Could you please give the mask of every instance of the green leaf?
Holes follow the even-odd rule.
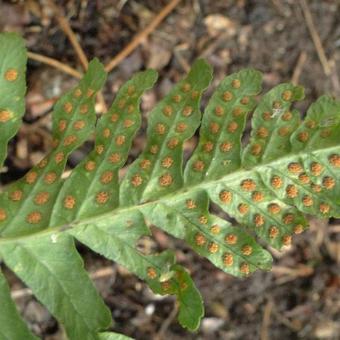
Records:
[[[75,340],[82,339],[91,340],[98,339],[96,334],[99,330],[107,328],[111,322],[110,312],[99,296],[83,267],[82,259],[77,252],[71,237],[66,234],[55,233],[44,237],[28,239],[24,242],[13,242],[1,245],[0,254],[9,268],[31,288],[34,294],[65,327],[69,338]]]
[[[0,271],[0,300],[1,304],[0,323],[0,338],[4,340],[8,340],[23,339],[31,340],[38,339],[34,336],[33,336],[19,315],[15,305],[10,296],[10,291],[6,281],[2,273]]]
[[[0,36],[0,168],[1,170],[7,151],[7,142],[15,135],[21,124],[21,119],[24,113],[25,107],[24,97],[26,90],[26,76],[25,78],[27,55],[23,39],[15,33],[2,33]]]
[[[173,251],[167,250],[159,254],[145,254],[138,250],[137,243],[140,238],[150,234],[147,224],[152,224],[187,243],[199,254],[227,273],[242,278],[258,269],[270,270],[272,259],[257,237],[276,248],[289,245],[293,235],[302,232],[308,225],[305,214],[323,217],[340,217],[340,103],[325,95],[310,106],[304,122],[293,104],[304,97],[302,87],[282,83],[264,95],[257,105],[255,98],[260,89],[261,75],[252,69],[240,71],[223,79],[208,104],[201,122],[200,99],[212,76],[210,67],[204,60],[197,60],[188,74],[150,113],[145,149],[128,169],[120,184],[119,173],[128,156],[128,152],[141,121],[139,107],[141,95],[155,83],[156,73],[150,70],[137,74],[122,87],[108,113],[99,119],[95,128],[94,100],[105,79],[104,67],[95,59],[79,86],[62,97],[55,106],[53,117],[54,150],[22,179],[8,187],[0,197],[0,253],[6,264],[31,288],[37,297],[65,327],[70,339],[100,339],[120,336],[101,332],[109,325],[109,313],[90,282],[74,245],[75,238],[95,251],[121,264],[147,282],[155,293],[176,295],[179,306],[179,323],[191,330],[197,329],[203,313],[202,300],[187,271],[176,263]],[[75,168],[66,180],[60,179],[69,154],[84,142],[95,129],[96,134],[94,150]],[[183,177],[183,144],[193,136],[201,123],[198,146],[186,165]],[[253,111],[250,143],[242,143],[247,114]],[[226,220],[211,212],[210,203],[215,204],[229,216]],[[8,300],[8,286],[0,292]],[[1,139],[2,147],[6,147],[8,139]],[[233,217],[234,223],[227,222]]]
[[[102,340],[132,340],[132,338],[125,336],[121,334],[110,332],[106,332],[104,333],[100,333],[99,335],[99,339]]]

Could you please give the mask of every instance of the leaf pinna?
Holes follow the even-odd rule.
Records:
[[[290,84],[280,84],[257,100],[261,89],[261,73],[252,69],[243,69],[223,79],[209,100],[202,118],[200,101],[212,78],[212,68],[202,59],[196,60],[188,74],[155,107],[148,115],[148,127],[145,149],[120,177],[120,170],[125,164],[134,138],[141,124],[140,102],[143,94],[153,86],[157,78],[156,71],[148,70],[137,73],[121,87],[110,109],[97,120],[94,108],[96,94],[103,86],[106,76],[102,63],[94,58],[80,83],[59,99],[53,110],[53,143],[51,152],[21,179],[5,188],[0,195],[0,258],[32,291],[64,327],[69,339],[128,339],[122,335],[103,331],[111,324],[110,312],[89,279],[75,245],[76,240],[98,253],[120,264],[146,282],[156,294],[176,296],[179,308],[178,319],[182,326],[192,331],[198,328],[204,311],[202,299],[187,270],[177,263],[173,250],[165,250],[159,253],[143,253],[136,245],[143,236],[152,237],[150,226],[155,226],[184,241],[196,252],[227,273],[242,278],[258,269],[271,270],[272,257],[261,241],[277,249],[290,245],[293,234],[299,234],[309,226],[306,214],[324,218],[340,216],[340,102],[324,95],[309,107],[304,120],[293,103],[304,98],[303,88]],[[24,109],[26,51],[22,39],[14,34],[2,33],[0,40],[0,166],[4,160],[8,142],[18,129]],[[0,337],[12,339],[35,339],[17,312],[4,276],[0,272]],[[68,156],[94,132],[96,137],[93,149],[71,172],[70,177],[62,178]],[[183,164],[183,144],[199,131],[199,141],[189,160]],[[242,143],[247,117],[252,114],[249,143]],[[213,202],[231,218],[223,219],[211,207]]]

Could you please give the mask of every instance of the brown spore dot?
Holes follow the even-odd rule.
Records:
[[[164,124],[160,123],[159,123],[157,124],[156,125],[155,130],[157,134],[162,135],[166,132],[166,126]]]
[[[190,106],[186,106],[183,110],[182,112],[183,116],[187,117],[190,116],[193,111],[193,108]]]
[[[7,110],[0,110],[0,123],[5,123],[10,120],[11,116],[11,113]]]
[[[195,202],[193,202],[195,201],[191,199],[187,199],[186,202],[186,207],[189,209],[195,209],[197,207]]]
[[[99,204],[104,204],[108,201],[109,197],[109,193],[104,191],[102,191],[96,194],[96,202]]]
[[[278,204],[274,203],[272,203],[268,205],[267,208],[268,211],[273,214],[277,214],[280,213],[281,209],[281,208]]]
[[[297,224],[296,227],[295,225],[293,230],[295,234],[301,234],[303,232],[304,228],[302,224]]]
[[[269,237],[272,239],[276,238],[278,236],[279,232],[278,228],[275,226],[271,226],[269,230]]]
[[[172,98],[172,99],[175,103],[179,103],[180,102],[182,98],[181,95],[177,94],[178,95],[174,95]]]
[[[329,204],[325,203],[321,203],[319,206],[319,211],[323,214],[328,214],[330,210],[330,208]]]
[[[161,283],[162,291],[165,292],[169,292],[171,289],[171,283],[169,281],[165,281]]]
[[[55,161],[57,164],[61,163],[64,159],[64,153],[62,152],[58,152],[55,156]]]
[[[133,176],[131,180],[131,184],[136,187],[140,186],[143,182],[143,181],[142,177],[138,174],[137,174]]]
[[[276,109],[281,109],[282,105],[280,101],[274,101],[273,104],[273,108]]]
[[[38,175],[37,172],[33,171],[30,171],[30,172],[26,174],[25,179],[26,183],[31,184],[33,184],[36,180]]]
[[[226,102],[231,101],[233,98],[233,94],[229,91],[225,91],[222,96],[222,99]]]
[[[256,135],[260,138],[267,138],[269,134],[268,129],[264,127],[261,127],[257,130]]]
[[[245,263],[245,262],[241,264],[240,267],[240,272],[245,275],[248,275],[250,273],[250,269],[248,263]]]
[[[58,124],[58,128],[60,132],[62,132],[66,129],[67,123],[67,121],[65,120],[60,120]]]
[[[48,163],[48,162],[47,158],[42,159],[40,162],[39,162],[37,166],[42,169],[43,168],[45,168]]]
[[[255,156],[259,156],[261,154],[262,150],[262,146],[260,144],[256,143],[252,145],[251,148],[251,154]]]
[[[71,135],[67,136],[64,140],[64,146],[68,146],[74,143],[77,139],[78,138],[74,135]]]
[[[121,157],[119,153],[112,153],[109,157],[109,162],[113,164],[114,164],[118,163],[121,159]]]
[[[170,149],[174,149],[179,143],[179,140],[178,139],[174,137],[175,138],[171,138],[167,143],[167,147]]]
[[[314,129],[316,126],[317,125],[315,121],[313,120],[309,120],[305,121],[305,123],[306,127],[310,129]]]
[[[302,198],[302,202],[305,207],[311,207],[313,204],[313,200],[311,196],[307,195],[306,195]]]
[[[48,172],[44,177],[44,181],[46,184],[50,184],[54,183],[57,178],[57,176],[55,172]]]
[[[240,88],[241,85],[241,81],[238,79],[234,79],[231,84],[233,88],[237,89]]]
[[[330,137],[331,133],[332,135],[332,130],[329,128],[324,128],[326,129],[322,129],[322,131],[320,133],[320,137],[322,138],[326,138]]]
[[[164,187],[170,186],[172,184],[173,180],[172,176],[170,175],[172,174],[167,173],[163,175],[159,178],[159,184]]]
[[[6,220],[7,218],[7,214],[5,210],[6,209],[0,208],[0,222],[2,222]]]
[[[120,135],[116,137],[115,140],[116,145],[119,146],[123,145],[125,143],[126,137],[124,135]]]
[[[140,167],[145,170],[150,168],[151,164],[151,161],[147,159],[145,159],[140,162]]]
[[[287,225],[293,223],[294,219],[294,215],[292,214],[286,214],[285,216],[284,214],[282,221],[283,219],[283,223]]]
[[[297,137],[300,142],[304,143],[308,141],[309,137],[309,133],[307,131],[303,131],[297,134],[299,135]]]
[[[215,112],[216,116],[221,117],[224,113],[224,111],[223,107],[218,105],[218,106],[215,107]]]
[[[278,189],[282,187],[283,183],[283,181],[280,177],[275,175],[271,179],[271,185],[274,189]]]
[[[106,171],[101,175],[100,180],[102,184],[107,184],[111,182],[113,178],[113,172],[111,171]]]
[[[229,191],[224,190],[219,193],[219,198],[222,202],[227,204],[231,202],[232,200],[232,193]]]
[[[271,112],[267,111],[266,111],[262,113],[262,118],[264,121],[268,121],[272,119],[272,115]]]
[[[334,178],[333,178],[329,176],[325,176],[322,181],[322,183],[325,188],[329,190],[333,189],[336,183]]]
[[[229,253],[225,253],[223,256],[223,264],[228,267],[232,266],[234,261],[233,260],[233,255]]]
[[[259,214],[255,214],[254,218],[254,222],[256,227],[261,227],[263,224],[264,226],[265,220],[263,216]]]
[[[86,124],[84,120],[76,120],[78,121],[74,122],[73,127],[75,130],[80,130],[84,128]]]
[[[91,171],[92,171],[96,168],[96,164],[95,161],[91,160],[90,160],[86,162],[85,165],[85,169],[90,172]]]
[[[185,92],[189,92],[191,89],[191,85],[188,83],[184,83],[182,86],[182,91]]]
[[[99,155],[101,155],[103,152],[105,148],[104,145],[100,144],[99,146],[98,144],[95,148],[96,153]]]
[[[187,128],[188,127],[186,123],[182,122],[179,122],[176,126],[176,132],[183,133]]]
[[[38,205],[43,205],[47,203],[49,199],[49,193],[47,192],[41,192],[37,193],[34,199],[34,202]]]
[[[16,190],[15,190],[10,193],[10,199],[13,201],[20,201],[22,199],[23,195],[23,194],[22,190],[18,190],[20,189]]]
[[[228,141],[221,143],[219,147],[220,151],[225,153],[230,151],[231,150],[233,146],[232,142],[226,142]]]
[[[66,102],[63,106],[65,112],[67,113],[71,113],[73,108],[73,106],[71,102]]]
[[[150,148],[150,153],[154,155],[158,153],[159,148],[158,145],[151,145]]]
[[[304,172],[305,173],[301,173],[298,177],[299,181],[303,184],[309,184],[310,182],[310,177]]]
[[[170,105],[166,105],[163,109],[162,111],[163,113],[166,117],[170,117],[172,115],[173,111],[172,107]]]
[[[233,121],[229,123],[227,127],[227,131],[231,133],[233,133],[237,130],[238,126],[237,122]]]
[[[312,183],[311,186],[311,187],[313,191],[318,193],[322,191],[322,189],[321,185],[316,184]]]
[[[233,109],[232,113],[233,117],[237,118],[237,117],[241,116],[244,112],[241,107],[237,107]]]
[[[284,246],[288,246],[291,245],[292,237],[293,236],[286,234],[288,235],[284,235],[282,238],[282,242]]]
[[[248,213],[249,209],[249,206],[247,204],[243,203],[242,203],[238,205],[238,211],[243,215],[247,213]]]
[[[111,132],[109,128],[104,128],[103,133],[102,134],[104,138],[109,138],[111,134]]]
[[[86,114],[88,111],[88,105],[84,104],[82,106],[81,104],[80,111],[81,114]]]
[[[291,112],[290,111],[286,111],[281,117],[282,120],[285,121],[289,121],[291,120],[293,116]]]
[[[88,98],[92,96],[95,92],[93,89],[89,88],[88,87],[86,95]]]
[[[340,166],[340,155],[337,154],[333,154],[328,157],[328,159],[330,164],[334,167],[339,168]]]
[[[73,209],[76,203],[76,201],[75,197],[71,195],[67,195],[64,199],[64,203],[63,203],[65,208],[68,209]]]
[[[291,90],[285,90],[282,94],[282,99],[286,101],[290,101],[292,98],[292,96],[293,94]]]
[[[207,224],[208,222],[208,217],[204,215],[203,215],[199,217],[199,222],[202,224]]]
[[[218,225],[217,224],[213,225],[210,229],[210,232],[215,235],[219,234],[221,230],[221,227]]]
[[[202,172],[204,170],[205,166],[204,162],[202,160],[199,160],[195,161],[193,165],[193,169],[198,172]]]
[[[156,268],[150,267],[148,267],[147,270],[147,276],[151,279],[155,279],[157,277],[157,273],[155,269]]]
[[[240,102],[241,102],[241,104],[245,105],[249,104],[250,100],[249,97],[246,96],[242,98]]]
[[[320,163],[316,162],[312,162],[311,167],[310,166],[311,171],[314,176],[318,176],[323,172],[324,168]]]
[[[127,95],[131,95],[134,94],[135,90],[135,87],[133,85],[129,85],[128,88],[127,93],[129,94]]]
[[[204,152],[208,153],[212,151],[214,147],[214,144],[211,142],[210,141],[206,142],[204,145],[203,143],[203,148]]]
[[[135,109],[134,105],[130,104],[129,106],[128,104],[127,110],[128,114],[132,114],[133,113]]]
[[[119,99],[118,106],[121,110],[122,109],[125,107],[126,101],[125,99],[121,99],[120,101]]]
[[[174,161],[172,157],[168,156],[164,158],[161,163],[162,167],[166,168],[170,168],[173,164]]]
[[[118,121],[119,117],[120,116],[116,113],[113,113],[111,116],[111,121],[114,122]]]
[[[211,124],[210,122],[210,132],[214,134],[218,133],[220,129],[220,125],[217,123],[216,122],[212,122]]]
[[[260,202],[264,199],[264,195],[263,193],[258,191],[255,191],[253,192],[251,197],[254,202]]]
[[[288,164],[288,171],[293,174],[298,174],[302,172],[303,170],[302,166],[300,166],[302,165],[296,162],[292,162]]]
[[[253,250],[251,246],[249,245],[244,245],[241,250],[243,255],[248,256],[250,256],[252,254]]]
[[[81,89],[77,88],[74,92],[74,96],[77,98],[79,98],[82,94],[82,93]]]
[[[18,76],[18,71],[16,69],[12,68],[8,69],[5,73],[5,79],[8,81],[12,82],[16,80]]]
[[[217,243],[213,242],[211,242],[208,247],[208,251],[213,254],[217,253],[219,249],[219,245]]]
[[[288,135],[289,133],[290,135],[290,128],[286,126],[282,126],[284,127],[280,127],[278,131],[279,136],[284,137]]]
[[[197,91],[192,91],[191,96],[192,99],[197,99],[199,97],[200,93]]]
[[[123,123],[125,128],[128,128],[134,125],[135,123],[136,122],[130,119],[127,119],[123,121],[125,122]]]
[[[206,239],[204,235],[200,233],[197,233],[195,236],[195,244],[198,246],[202,246],[206,243]]]
[[[255,181],[254,181],[251,179],[246,179],[242,181],[240,185],[243,190],[246,191],[254,191],[256,189],[256,185]]]
[[[298,190],[296,186],[291,184],[286,187],[286,194],[288,198],[296,198],[298,195]]]
[[[237,235],[233,234],[234,233],[230,233],[226,235],[225,238],[225,242],[230,245],[234,245],[236,244],[238,239]]]
[[[34,211],[30,213],[26,216],[26,221],[31,224],[36,224],[40,222],[42,218],[42,214],[41,213],[37,211]]]

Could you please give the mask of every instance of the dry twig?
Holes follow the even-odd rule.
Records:
[[[307,59],[307,53],[304,51],[302,51],[299,56],[297,63],[292,76],[291,81],[294,85],[296,85],[300,82],[299,81],[302,71],[303,67]]]
[[[156,28],[168,15],[178,4],[182,0],[171,0],[155,17],[145,28],[143,31],[136,35],[128,45],[120,52],[105,66],[105,70],[108,72],[112,71],[118,64],[137,48],[140,43],[150,34],[156,29]]]

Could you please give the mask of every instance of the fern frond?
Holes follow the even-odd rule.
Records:
[[[119,263],[145,281],[155,293],[176,295],[179,306],[179,322],[190,330],[196,330],[203,314],[202,299],[187,271],[175,262],[174,252],[167,250],[159,254],[143,254],[135,245],[142,236],[151,235],[148,225],[153,225],[186,242],[199,254],[227,273],[242,278],[258,269],[270,270],[272,261],[270,253],[258,242],[257,236],[276,249],[290,244],[293,234],[301,233],[308,225],[305,214],[323,217],[340,217],[340,187],[340,102],[324,95],[311,105],[303,122],[293,104],[304,96],[302,87],[282,83],[263,96],[257,104],[257,96],[261,89],[261,74],[253,69],[242,70],[223,79],[212,96],[201,119],[200,98],[212,79],[211,67],[203,60],[197,60],[188,74],[150,113],[145,149],[129,168],[120,184],[118,173],[125,162],[134,136],[142,121],[139,106],[142,94],[152,87],[156,79],[156,72],[151,70],[138,73],[120,89],[112,106],[95,124],[94,97],[105,81],[103,66],[94,59],[80,84],[60,99],[54,107],[53,118],[54,150],[22,179],[8,187],[0,196],[0,256],[11,270],[29,286],[37,297],[64,326],[70,339],[124,339],[118,334],[101,332],[110,324],[110,315],[88,277],[74,245],[74,238],[104,256]],[[18,317],[4,279],[0,276],[0,297],[5,303],[6,317],[0,316],[0,329],[16,339],[11,328],[3,326],[9,319],[25,338],[33,338]],[[95,130],[95,147],[65,180],[61,179],[68,155],[86,140],[89,134]],[[199,126],[199,142],[187,164],[183,166],[183,143],[193,136]],[[209,208],[211,201],[236,221],[234,225],[211,212]],[[242,140],[248,115],[253,111],[250,141],[243,147]],[[24,78],[21,58],[18,68],[18,81]],[[7,52],[0,46],[0,57],[7,61]],[[0,136],[2,147],[6,147],[9,137]],[[18,90],[22,98],[24,85],[18,83]],[[21,103],[17,109],[17,118],[22,114]],[[0,91],[7,91],[7,85],[0,84]],[[25,55],[22,44],[17,55]]]

